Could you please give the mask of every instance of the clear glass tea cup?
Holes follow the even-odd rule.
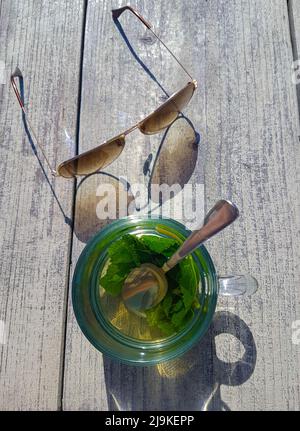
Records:
[[[183,243],[190,233],[182,224],[172,219],[154,218],[132,216],[114,221],[96,234],[87,244],[80,256],[74,272],[72,290],[72,299],[74,312],[79,325],[84,334],[94,347],[104,354],[127,364],[147,366],[170,360],[183,354],[202,338],[212,321],[215,312],[218,295],[235,296],[251,295],[257,290],[257,281],[250,275],[238,275],[226,277],[218,277],[212,260],[205,246],[198,247],[191,256],[192,262],[198,273],[199,284],[198,289],[200,308],[195,310],[194,316],[181,331],[167,337],[149,327],[144,318],[139,317],[128,311],[119,298],[110,297],[101,289],[99,281],[108,262],[108,249],[111,244],[126,234],[141,235],[153,235],[174,238]]]

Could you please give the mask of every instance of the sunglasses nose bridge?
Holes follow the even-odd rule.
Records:
[[[138,123],[128,129],[124,132],[123,132],[122,136],[123,134],[124,138],[125,140],[125,137],[133,131],[139,128],[140,124],[141,123]]]
[[[152,133],[147,133],[144,129],[144,125],[145,119],[139,122],[135,125],[128,129],[123,133],[124,139],[125,141],[125,137],[133,131],[137,129],[142,133],[142,134],[147,135]]]

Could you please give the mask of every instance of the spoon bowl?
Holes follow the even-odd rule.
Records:
[[[124,286],[122,290],[122,298],[125,305],[129,310],[142,317],[146,317],[145,311],[159,304],[167,294],[168,284],[164,271],[160,268],[150,263],[146,263],[138,267],[133,269],[127,277],[124,283]]]

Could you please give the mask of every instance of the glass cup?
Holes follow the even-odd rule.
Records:
[[[195,310],[194,316],[181,331],[168,337],[164,336],[148,326],[145,319],[137,316],[127,310],[120,299],[107,295],[100,286],[99,281],[108,262],[108,249],[111,243],[126,234],[142,235],[149,234],[159,236],[175,238],[180,242],[184,241],[190,233],[181,223],[171,219],[139,217],[133,216],[114,221],[96,234],[87,244],[80,256],[74,272],[72,290],[72,301],[76,318],[81,329],[87,338],[95,348],[112,358],[128,364],[146,366],[160,363],[182,355],[201,339],[207,330],[214,316],[218,295],[237,296],[253,294],[257,288],[257,281],[249,275],[238,275],[226,277],[218,277],[212,260],[204,245],[197,248],[191,255],[191,263],[198,272],[199,285],[198,289],[200,308]]]

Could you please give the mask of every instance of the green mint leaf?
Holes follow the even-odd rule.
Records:
[[[110,263],[105,274],[101,277],[100,282],[100,286],[104,288],[107,292],[113,296],[116,296],[120,294],[125,280],[129,273],[134,268],[134,264],[122,263]]]
[[[181,273],[180,266],[181,265],[177,265],[168,271],[166,275],[168,280],[169,286],[173,286],[175,289],[178,285],[178,281]]]
[[[183,329],[190,321],[193,318],[194,314],[194,310],[192,309],[188,309],[184,317],[181,322],[181,328]]]
[[[150,309],[145,312],[149,326],[157,327],[159,321],[165,318],[163,310],[161,303],[155,307]]]
[[[176,329],[173,324],[170,321],[162,320],[160,321],[159,321],[157,325],[160,330],[167,336],[173,335],[176,331]]]
[[[169,317],[169,314],[172,306],[173,300],[173,296],[169,291],[163,300],[162,303],[162,307],[166,317]]]
[[[137,247],[137,243],[138,239],[132,235],[127,234],[120,239],[112,243],[108,250],[108,253],[113,263],[129,263],[131,262],[135,264],[135,266],[139,266],[141,262],[140,261],[138,253],[136,249]]]
[[[172,314],[171,321],[175,327],[180,328],[182,324],[183,320],[186,315],[188,311],[185,307],[183,301],[180,299],[175,305],[173,308],[173,312]]]
[[[176,328],[175,327],[170,320],[166,318],[163,307],[162,303],[151,309],[146,311],[146,314],[148,325],[152,327],[156,327],[160,329],[165,335],[169,336],[175,333],[176,332]]]
[[[141,239],[142,241],[147,247],[149,249],[153,252],[160,254],[164,253],[163,254],[168,257],[167,253],[172,253],[173,249],[175,251],[179,246],[179,242],[176,240],[171,238],[151,236],[147,235],[143,235]]]
[[[185,258],[180,264],[180,274],[178,278],[179,287],[182,295],[184,306],[187,310],[191,308],[195,298],[196,294],[196,286],[197,286],[196,282],[197,280],[193,272],[191,271],[192,261],[190,258]]]
[[[107,272],[100,280],[100,285],[109,293],[113,296],[116,296],[120,294],[122,289],[123,284],[126,278],[126,276],[121,276],[117,274],[112,274],[111,272]]]

